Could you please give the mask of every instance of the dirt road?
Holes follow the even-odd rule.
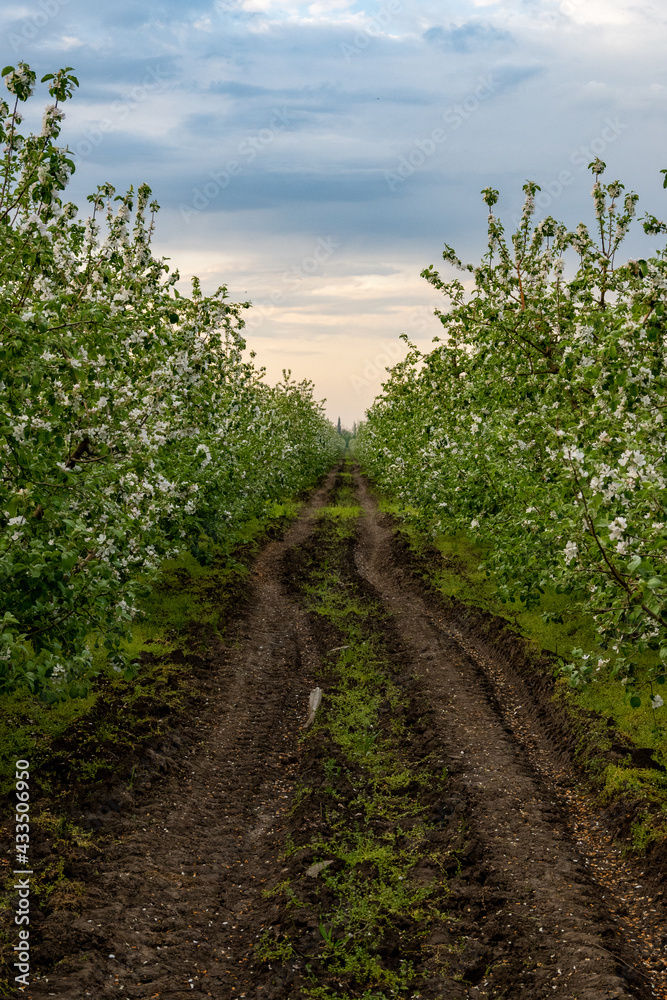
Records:
[[[301,997],[388,998],[522,997],[527,1000],[667,997],[667,973],[662,962],[665,910],[646,894],[638,869],[620,859],[595,826],[597,819],[524,680],[461,612],[439,604],[415,581],[363,480],[333,471],[282,541],[270,542],[255,565],[251,600],[231,642],[208,653],[207,709],[156,748],[131,787],[118,788],[110,806],[78,821],[99,830],[101,851],[83,858],[73,874],[87,889],[75,906],[49,914],[37,928],[39,977],[25,995],[76,1000],[86,997],[183,998],[196,995],[276,1000]],[[332,655],[355,641],[372,649],[392,691],[378,706],[377,723],[369,722],[369,762],[380,743],[417,776],[402,789],[382,775],[395,812],[359,808],[361,788],[381,794],[379,775],[363,776],[364,761],[345,759],[328,714],[342,697]],[[394,877],[421,888],[401,913],[387,903],[368,933],[373,961],[361,961],[357,932],[344,935],[346,901],[338,889],[357,862],[339,846],[346,836],[366,845],[371,861],[358,861],[359,883],[371,899],[373,879],[383,876],[383,851],[392,849],[405,867]],[[321,580],[334,573],[336,599],[356,595],[352,640],[327,609]],[[323,705],[308,738],[302,738],[310,692],[316,685],[324,689]],[[345,515],[352,526],[349,535],[333,529]],[[333,877],[310,867],[326,859]],[[364,515],[350,514],[352,493]]]

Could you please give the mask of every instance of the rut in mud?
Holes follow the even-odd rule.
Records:
[[[67,999],[117,995],[140,998],[205,996],[259,1000],[362,998],[560,997],[581,999],[666,997],[666,974],[650,951],[665,917],[636,882],[637,902],[646,922],[633,941],[618,916],[622,906],[609,879],[596,880],[585,847],[568,804],[577,792],[575,778],[562,779],[564,754],[541,726],[522,682],[496,652],[422,590],[402,562],[387,519],[380,515],[360,476],[333,472],[282,541],[269,543],[255,566],[250,604],[238,623],[235,640],[208,654],[207,710],[160,745],[131,788],[116,788],[111,808],[78,818],[79,823],[99,830],[98,854],[84,853],[71,872],[87,889],[76,908],[54,910],[37,922],[34,967],[40,974],[26,995]],[[309,691],[321,686],[324,698],[314,726],[304,733]]]

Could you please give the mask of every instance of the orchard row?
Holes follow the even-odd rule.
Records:
[[[576,651],[566,669],[574,685],[612,673],[632,692],[632,703],[661,707],[662,661],[667,659],[667,460],[664,414],[667,407],[667,253],[661,248],[648,258],[617,263],[621,245],[635,214],[637,198],[618,181],[602,184],[603,162],[593,161],[595,225],[571,231],[551,217],[534,224],[536,184],[525,184],[526,201],[518,230],[508,238],[493,211],[499,194],[490,188],[482,192],[489,209],[488,250],[478,266],[463,265],[449,246],[444,253],[450,276],[444,278],[431,266],[422,275],[448,298],[438,346],[426,355],[411,346],[406,360],[394,366],[360,433],[358,451],[376,481],[414,511],[424,530],[468,537],[482,552],[483,565],[500,598],[535,610],[545,593],[566,594],[569,607],[593,616],[600,645],[597,655]],[[648,215],[642,225],[653,243],[663,243],[667,226]]]
[[[232,548],[239,525],[311,484],[332,462],[340,440],[313,397],[311,383],[296,383],[287,376],[274,388],[264,383],[262,371],[243,358],[243,310],[249,305],[230,303],[225,287],[206,297],[195,280],[190,298],[175,290],[180,276],[150,252],[156,206],[146,185],[119,197],[108,183],[90,197],[90,217],[79,221],[77,209],[60,197],[75,166],[66,148],[58,145],[64,104],[78,84],[69,68],[45,77],[53,103],[46,108],[40,135],[21,134],[22,106],[33,94],[36,75],[24,64],[2,71],[12,102],[0,102],[0,134],[5,150],[0,166],[0,588],[0,691],[25,686],[49,700],[77,687],[94,672],[93,646],[105,646],[107,664],[132,672],[124,650],[137,609],[137,592],[165,559],[187,547],[200,556],[207,547]]]

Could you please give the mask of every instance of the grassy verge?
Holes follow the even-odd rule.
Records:
[[[420,741],[427,709],[417,699],[386,641],[387,619],[355,573],[352,552],[356,521],[361,514],[345,472],[339,478],[333,505],[323,509],[314,538],[294,554],[289,576],[308,609],[321,654],[323,701],[313,727],[302,736],[308,776],[297,789],[291,821],[291,843],[283,863],[290,874],[268,891],[283,917],[258,943],[257,955],[271,966],[297,963],[303,977],[300,996],[313,1000],[353,997],[363,1000],[421,996],[420,987],[435,961],[444,977],[463,978],[456,959],[464,951],[465,931],[457,915],[451,914],[447,874],[459,870],[457,851],[464,851],[465,833],[460,818],[442,824],[451,785],[441,762]],[[442,935],[438,948],[428,946],[428,938],[438,927]]]
[[[626,848],[639,853],[667,845],[667,725],[666,707],[655,711],[633,708],[622,684],[595,673],[591,683],[574,689],[559,674],[558,661],[567,660],[575,647],[592,658],[598,656],[593,619],[570,609],[567,596],[546,592],[538,608],[528,610],[519,601],[504,605],[496,595],[494,586],[478,568],[485,555],[467,536],[427,535],[413,523],[409,510],[402,509],[388,495],[379,498],[380,508],[395,518],[396,530],[416,560],[425,581],[443,596],[506,619],[509,628],[526,641],[527,660],[546,662],[554,678],[554,700],[568,716],[575,741],[575,760],[587,770],[599,791],[600,801],[614,819],[614,825]]]

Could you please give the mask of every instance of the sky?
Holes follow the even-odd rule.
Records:
[[[121,190],[147,181],[161,205],[153,249],[181,271],[183,291],[194,273],[208,292],[225,283],[233,301],[252,301],[245,334],[271,382],[287,367],[295,378],[310,378],[330,417],[352,427],[380,391],[386,368],[405,354],[401,333],[426,351],[441,327],[432,312],[443,300],[419,273],[440,260],[445,242],[476,263],[486,246],[486,211],[479,192],[488,185],[500,190],[499,217],[512,228],[521,210],[525,180],[539,183],[538,217],[551,214],[570,225],[593,220],[587,164],[597,155],[608,164],[604,180],[619,178],[640,195],[639,210],[667,217],[667,196],[660,171],[667,166],[666,132],[667,92],[667,8],[664,3],[618,0],[383,0],[379,3],[338,0],[117,0],[108,5],[80,0],[0,4],[1,65],[26,61],[41,75],[72,65],[80,81],[59,141],[72,149],[77,168],[67,196],[78,205],[103,181]],[[626,244],[628,257],[652,252],[638,225]],[[42,119],[37,95],[34,114]]]

